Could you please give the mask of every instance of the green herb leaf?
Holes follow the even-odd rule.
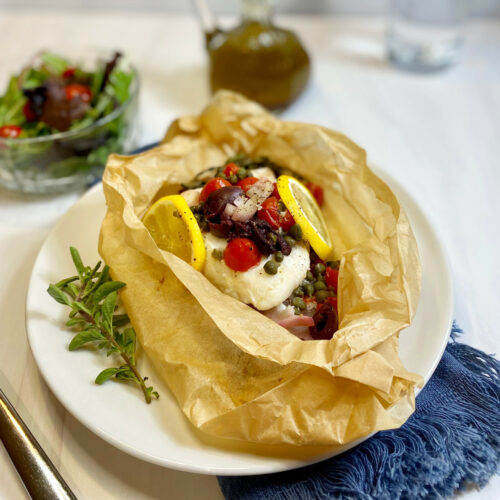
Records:
[[[109,368],[105,369],[99,373],[95,380],[95,384],[100,385],[101,385],[108,380],[114,376],[119,372],[120,368],[116,368],[112,367],[113,368]]]
[[[103,299],[111,293],[125,286],[125,283],[120,282],[116,281],[109,281],[104,283],[96,289],[94,291],[95,293],[93,301],[97,304]]]
[[[105,299],[102,304],[102,320],[105,325],[108,325],[108,329],[111,330],[112,326],[113,313],[116,305],[117,299],[117,292],[111,292]]]
[[[72,340],[69,345],[69,350],[73,351],[77,349],[90,342],[98,340],[103,340],[104,336],[96,329],[91,329],[93,330],[88,330],[78,333]]]
[[[50,284],[47,290],[48,292],[58,303],[66,305],[70,305],[71,303],[69,299],[65,293],[59,288],[55,285],[54,284]]]
[[[85,270],[79,253],[77,249],[73,247],[70,247],[70,250],[73,262],[80,278],[82,278],[84,274]]]

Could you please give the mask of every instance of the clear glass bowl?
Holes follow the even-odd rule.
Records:
[[[84,128],[40,137],[20,139],[0,138],[0,185],[12,191],[41,194],[62,192],[82,188],[101,176],[109,153],[125,153],[135,148],[135,128],[138,106],[139,80],[136,70],[131,67],[134,77],[131,83],[129,99],[110,113]]]

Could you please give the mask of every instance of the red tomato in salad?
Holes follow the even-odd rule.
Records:
[[[1,127],[0,128],[0,137],[7,138],[18,138],[22,131],[22,127],[15,125],[5,125]]]
[[[277,229],[281,227],[285,232],[289,230],[295,223],[295,222],[291,214],[288,210],[282,215],[279,210],[277,197],[271,196],[262,203],[262,206],[257,213],[258,218],[267,221],[273,229]]]
[[[227,180],[217,177],[208,182],[203,188],[200,194],[200,201],[202,202],[206,201],[207,197],[213,192],[223,187],[232,185]]]
[[[76,97],[82,98],[80,99],[85,102],[90,102],[92,97],[92,93],[91,89],[87,86],[82,84],[75,83],[65,86],[66,99],[71,100]]]
[[[240,187],[245,192],[254,184],[258,181],[258,178],[254,177],[248,177],[239,181],[238,181],[236,185]]]
[[[316,200],[319,206],[322,206],[324,202],[324,192],[322,187],[316,184],[312,183],[307,183],[306,186]]]
[[[333,287],[337,292],[338,284],[338,279],[339,271],[338,269],[334,269],[330,267],[327,267],[325,271],[325,281],[327,285]]]
[[[277,188],[277,184],[275,182],[274,184],[274,189],[271,195],[272,196],[278,199],[278,200],[281,199]]]
[[[224,169],[224,175],[226,175],[228,177],[237,173],[239,169],[238,165],[234,164],[236,163],[231,162],[226,165]]]
[[[64,78],[69,78],[73,77],[76,71],[76,68],[74,67],[68,67],[63,71],[62,76]]]
[[[230,241],[224,251],[224,260],[227,266],[232,270],[244,272],[258,264],[261,259],[261,254],[256,245],[252,240],[245,238],[237,238]]]

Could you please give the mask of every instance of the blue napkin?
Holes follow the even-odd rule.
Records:
[[[288,472],[258,476],[226,477],[217,478],[226,500],[306,500],[329,499],[413,499],[446,498],[470,484],[483,487],[492,475],[499,472],[500,454],[500,362],[491,356],[469,346],[455,341],[460,330],[454,326],[444,355],[431,379],[417,398],[415,412],[400,429],[381,432],[348,452],[317,464]]]

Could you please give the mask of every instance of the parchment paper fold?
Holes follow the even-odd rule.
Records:
[[[398,356],[398,334],[412,322],[420,291],[420,266],[416,242],[405,214],[391,190],[367,168],[365,151],[341,134],[315,125],[280,121],[258,105],[232,92],[218,92],[201,115],[184,117],[174,121],[161,145],[137,156],[110,156],[102,181],[108,208],[101,230],[99,249],[114,278],[128,283],[120,295],[144,349],[176,397],[186,417],[201,430],[216,436],[264,443],[315,444],[343,444],[373,432],[400,426],[414,410],[414,387],[422,378],[405,370]],[[331,341],[301,341],[252,308],[220,292],[203,275],[178,258],[158,248],[140,220],[145,211],[157,197],[176,192],[181,182],[190,180],[200,170],[222,164],[229,155],[242,151],[253,157],[266,156],[325,188],[324,214],[335,245],[333,258],[341,258],[339,289],[340,327]]]

